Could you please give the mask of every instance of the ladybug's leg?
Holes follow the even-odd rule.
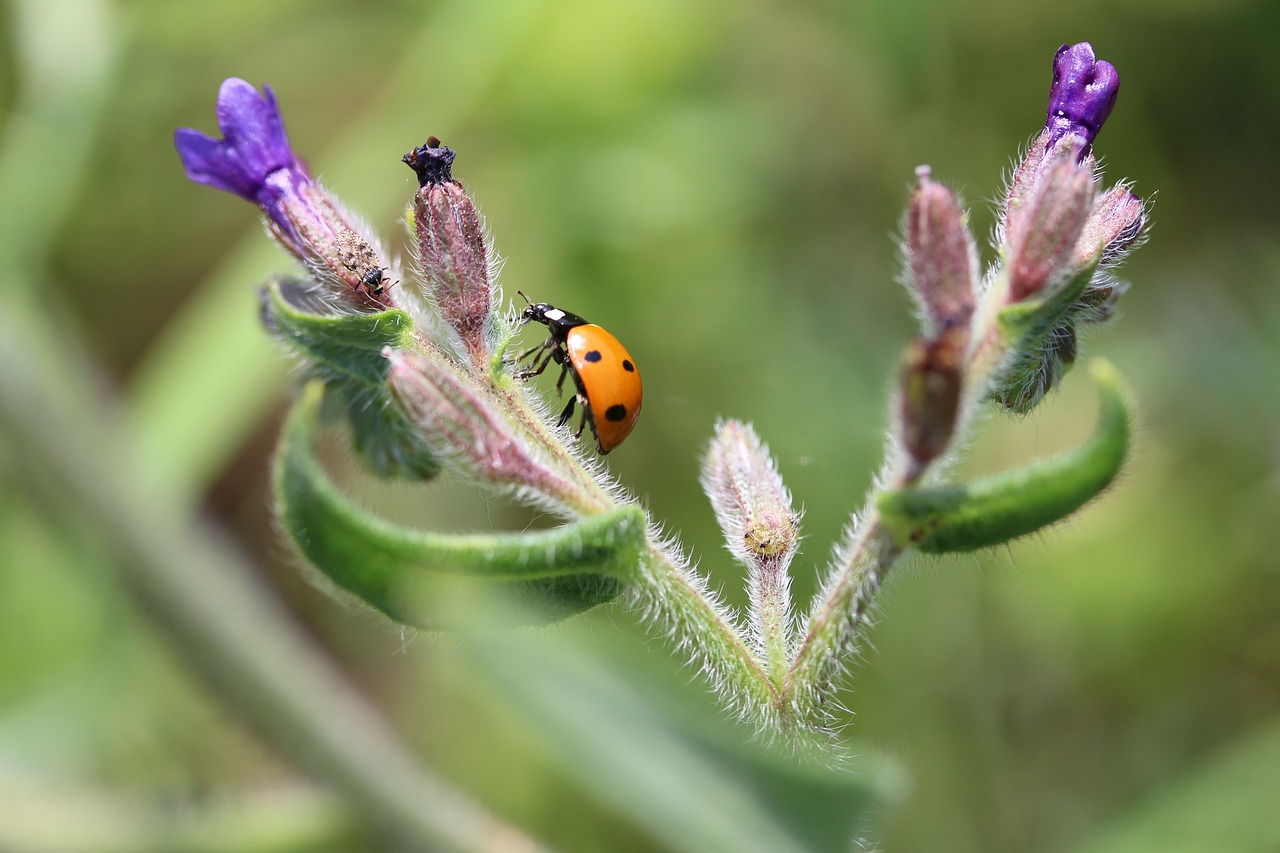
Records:
[[[546,350],[545,356],[535,356],[530,368],[515,374],[516,379],[525,379],[539,375],[544,371],[551,361],[555,353],[554,346],[548,347],[544,344],[523,354],[517,360],[517,364],[526,358],[542,349]]]
[[[546,349],[548,343],[544,342],[532,347],[519,355],[514,362],[517,364]]]
[[[582,414],[580,422],[575,434],[575,440],[580,438],[583,432],[590,414],[590,410],[589,405],[585,398],[581,398],[582,408]],[[582,395],[578,395],[573,399],[578,400]]]
[[[557,426],[562,426],[567,423],[572,415],[578,397],[572,396],[569,400],[558,421]],[[579,430],[580,435],[581,430]]]

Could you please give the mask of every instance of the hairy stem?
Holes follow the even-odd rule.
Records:
[[[751,653],[738,627],[701,578],[670,545],[660,542],[651,533],[644,571],[639,579],[641,606],[657,621],[670,626],[677,649],[689,655],[726,704],[746,718],[755,719],[764,729],[777,730],[781,711],[778,693]]]
[[[795,709],[795,719],[805,720],[827,716],[824,708],[849,656],[854,652],[859,633],[888,574],[904,550],[892,542],[875,507],[880,490],[905,489],[922,481],[932,471],[943,469],[949,460],[945,455],[927,465],[900,465],[895,461],[899,455],[892,444],[886,451],[884,486],[874,491],[861,518],[856,518],[821,594],[821,599],[811,613],[804,634],[785,681],[781,699]],[[1008,355],[1011,343],[1000,327],[999,314],[1007,300],[1008,278],[1002,273],[993,280],[974,317],[971,334],[974,342],[965,361],[963,400],[950,446],[962,446],[977,412]]]

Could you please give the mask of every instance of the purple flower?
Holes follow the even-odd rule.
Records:
[[[291,149],[274,94],[269,86],[263,86],[263,95],[243,79],[229,78],[220,87],[217,105],[218,123],[224,138],[215,139],[191,128],[177,129],[173,138],[189,179],[232,193],[257,204],[280,231],[296,240],[298,235],[283,210],[287,201],[298,200],[302,189],[312,185],[312,179]]]
[[[1047,145],[1051,146],[1068,134],[1078,135],[1085,140],[1084,154],[1109,115],[1115,103],[1119,87],[1118,73],[1111,63],[1096,60],[1094,50],[1087,41],[1074,45],[1063,45],[1056,54],[1053,65],[1054,76],[1049,98],[1045,129],[1049,136]]]

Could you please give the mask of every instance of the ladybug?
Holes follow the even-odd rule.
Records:
[[[566,374],[572,373],[577,392],[568,402],[559,419],[559,425],[567,424],[577,404],[582,404],[583,416],[575,437],[580,437],[585,423],[590,422],[601,455],[608,454],[626,438],[636,423],[642,405],[642,382],[630,354],[612,334],[578,316],[546,303],[530,304],[521,315],[521,323],[538,322],[549,327],[550,335],[543,343],[523,353],[517,360],[517,364],[531,358],[530,367],[516,374],[519,379],[540,375],[552,361],[563,368],[555,389],[561,393]]]

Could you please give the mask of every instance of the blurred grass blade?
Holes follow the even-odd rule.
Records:
[[[1099,422],[1093,436],[1073,450],[1010,472],[949,488],[885,491],[877,502],[885,525],[900,545],[929,553],[968,551],[998,545],[1031,533],[1067,517],[1103,491],[1117,475],[1127,455],[1131,430],[1127,389],[1113,366],[1101,360],[1093,363],[1091,373],[1100,394]]]
[[[314,646],[235,548],[197,519],[169,484],[152,482],[146,475],[150,460],[125,429],[111,402],[96,402],[86,366],[72,363],[70,347],[56,347],[39,323],[17,326],[0,312],[0,437],[23,449],[12,457],[89,523],[124,584],[167,638],[167,647],[207,681],[216,697],[244,715],[283,755],[342,794],[355,813],[409,850],[540,850],[532,840],[500,822],[418,762],[367,701],[350,687],[338,670]],[[54,391],[48,378],[56,371],[64,374],[66,390]],[[41,352],[52,352],[53,367],[36,358]]]
[[[0,199],[7,214],[0,238],[0,269],[25,271],[34,275],[6,276],[4,286],[35,286],[51,244],[76,198],[76,192],[94,160],[99,121],[117,70],[121,32],[114,4],[103,0],[17,0],[6,5],[10,27],[5,34],[6,47],[15,49],[6,88],[15,79],[19,84],[11,103],[5,104],[0,149]]]
[[[550,530],[525,533],[448,535],[406,530],[367,513],[342,496],[314,457],[314,440],[324,392],[322,384],[314,381],[304,390],[288,420],[276,460],[274,478],[276,508],[283,525],[294,544],[329,581],[398,622],[418,627],[439,628],[468,623],[477,608],[487,610],[496,598],[500,605],[517,605],[518,611],[489,614],[501,620],[540,624],[552,622],[605,603],[621,594],[624,578],[636,569],[644,543],[645,519],[642,510],[631,506]]]
[[[1081,853],[1272,853],[1280,849],[1280,729],[1280,718],[1230,743],[1200,765],[1156,791],[1148,801],[1114,823],[1112,827],[1075,851]]]
[[[201,799],[198,803],[158,802],[142,796],[78,789],[33,790],[0,785],[0,849],[14,853],[73,853],[78,850],[99,853],[331,853],[338,849],[369,849],[372,842],[341,803],[316,791],[301,789],[256,790],[236,798],[221,795]]]
[[[872,809],[883,806],[882,797],[892,781],[878,766],[867,769],[832,769],[798,761],[791,754],[764,748],[745,731],[708,709],[703,694],[669,672],[655,673],[639,654],[610,653],[606,645],[593,642],[589,653],[570,644],[532,649],[507,633],[470,640],[459,652],[467,656],[469,672],[485,679],[502,704],[514,710],[579,785],[672,851],[733,851],[737,853],[802,853],[851,849],[854,834],[865,829]]]

